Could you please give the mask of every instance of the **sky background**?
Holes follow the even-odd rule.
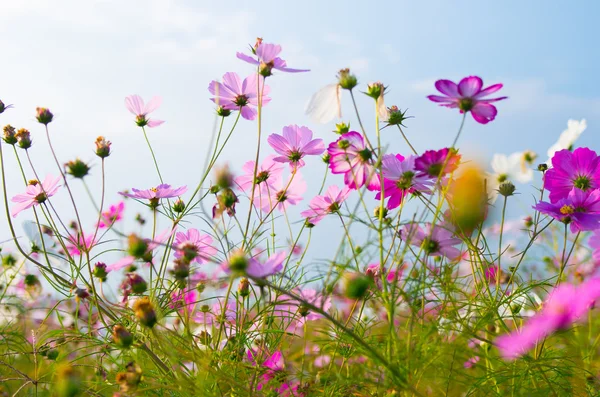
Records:
[[[306,125],[327,142],[334,140],[334,123],[317,125],[304,115],[304,108],[311,95],[324,85],[335,82],[336,71],[347,66],[358,76],[362,91],[371,81],[381,81],[390,88],[385,103],[410,109],[406,132],[418,151],[450,145],[460,124],[460,114],[429,102],[425,95],[437,93],[432,84],[441,77],[456,81],[471,74],[483,77],[485,86],[502,81],[508,100],[498,103],[498,119],[487,125],[476,124],[469,115],[459,146],[488,162],[494,153],[509,153],[529,149],[539,153],[544,162],[546,150],[566,127],[568,119],[586,119],[589,127],[577,144],[594,148],[598,143],[597,127],[600,123],[600,78],[595,38],[600,37],[600,26],[597,22],[600,3],[592,1],[506,1],[502,2],[446,1],[403,1],[383,2],[321,1],[285,2],[264,0],[260,2],[138,1],[0,1],[0,100],[16,107],[0,115],[0,123],[31,129],[34,143],[31,153],[40,174],[57,173],[49,154],[42,128],[34,120],[35,106],[50,107],[56,118],[49,128],[61,162],[80,157],[94,165],[89,183],[93,192],[99,194],[99,162],[93,153],[95,137],[103,135],[113,142],[113,154],[107,160],[107,204],[118,201],[117,191],[133,187],[148,188],[158,183],[143,136],[122,102],[127,95],[138,94],[147,99],[160,94],[164,103],[154,116],[167,122],[162,126],[148,131],[167,183],[194,187],[199,179],[215,117],[207,85],[230,70],[246,76],[254,71],[250,65],[236,59],[235,52],[245,50],[258,36],[283,46],[282,56],[291,67],[312,69],[309,74],[278,74],[268,79],[272,100],[264,109],[263,129],[265,137],[290,124]],[[242,120],[223,156],[235,172],[253,156],[257,123]],[[313,258],[323,258],[330,249],[326,236],[339,225],[328,220],[313,232]],[[302,210],[318,189],[323,167],[317,158],[303,171],[310,184]],[[23,189],[13,158],[7,155],[9,198]],[[383,139],[392,152],[409,153],[397,130],[384,130]],[[366,128],[374,124],[371,99],[358,95]],[[358,127],[346,92],[343,98],[344,120]],[[528,193],[518,197],[520,208],[529,208],[532,200]],[[129,202],[128,217],[144,210]],[[72,183],[77,195],[86,200],[80,184]],[[7,228],[1,227],[0,238],[10,238]],[[55,200],[65,203],[65,191]],[[19,221],[29,218],[31,213],[19,215]],[[335,176],[328,181],[342,183]],[[90,214],[87,225],[94,225]]]

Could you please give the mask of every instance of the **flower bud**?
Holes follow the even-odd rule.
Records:
[[[137,215],[136,213],[135,221],[138,222],[142,227],[146,222],[146,220],[138,213]]]
[[[329,164],[330,160],[331,157],[329,153],[326,152],[322,157],[322,161],[327,164]]]
[[[216,111],[217,115],[221,116],[222,117],[226,117],[230,116],[231,112],[232,111],[221,106],[218,106]]]
[[[387,124],[390,125],[400,125],[404,127],[403,122],[407,119],[411,117],[406,116],[406,114],[408,110],[402,111],[396,106],[393,106],[388,108],[388,117]]]
[[[6,125],[3,129],[3,139],[7,144],[14,145],[17,143],[16,131],[15,128],[10,125]]]
[[[537,168],[539,172],[544,172],[548,170],[548,165],[544,163],[540,163],[542,164],[539,164]]]
[[[249,264],[248,259],[244,251],[240,250],[236,250],[229,258],[228,265],[229,269],[233,272],[244,272]]]
[[[230,171],[228,165],[223,165],[225,166],[218,167],[215,172],[216,181],[216,185],[221,189],[230,189],[233,185],[233,181],[234,177]]]
[[[361,299],[365,297],[368,291],[372,284],[373,280],[366,275],[354,272],[345,275],[345,289],[344,293],[347,298],[354,299]]]
[[[111,142],[106,140],[103,136],[99,136],[96,140],[95,142],[96,148],[96,155],[101,158],[105,158],[109,156],[110,154],[110,150]]]
[[[137,294],[143,294],[147,289],[147,283],[139,274],[135,273],[128,273],[126,283],[127,283],[132,293]]]
[[[198,338],[201,344],[205,346],[209,346],[212,340],[211,334],[206,331],[202,330],[198,335]]]
[[[80,159],[76,159],[68,162],[65,165],[67,173],[75,178],[83,179],[89,173],[90,167]]]
[[[374,217],[378,219],[381,217],[383,219],[387,217],[388,213],[389,212],[387,208],[383,207],[383,212],[381,212],[382,208],[379,206],[375,208],[374,213]]]
[[[350,123],[347,124],[343,122],[341,123],[336,124],[336,129],[334,132],[337,134],[341,135],[349,132],[350,130]]]
[[[139,259],[143,258],[148,250],[148,243],[134,234],[130,234],[128,238],[128,253],[135,258]]]
[[[382,95],[383,95],[386,89],[386,87],[380,82],[376,82],[368,84],[367,89],[366,95],[376,100]]]
[[[134,392],[137,388],[142,379],[142,371],[140,366],[133,362],[129,362],[126,367],[126,371],[117,373],[116,378],[116,382],[120,387],[120,392],[128,394]]]
[[[185,207],[185,203],[181,199],[177,199],[173,205],[173,211],[176,213],[180,213],[184,211]]]
[[[238,286],[238,292],[240,296],[245,297],[249,296],[250,294],[250,288],[249,290],[250,285],[249,280],[246,278],[242,278]]]
[[[53,119],[53,115],[49,110],[49,109],[41,107],[37,107],[36,110],[36,118],[38,122],[47,126]]]
[[[343,89],[352,90],[358,83],[356,76],[350,73],[350,69],[346,68],[341,70],[338,73],[338,83]]]
[[[236,195],[231,189],[227,188],[222,190],[220,194],[217,197],[217,203],[213,207],[213,218],[221,217],[224,211],[230,216],[234,216],[236,212],[235,211],[235,206],[239,201]]]
[[[107,267],[105,263],[101,262],[98,262],[94,265],[93,276],[99,279],[103,282],[105,282],[107,278],[108,273],[106,269]]]
[[[113,342],[119,346],[123,348],[127,348],[132,345],[134,339],[132,334],[124,327],[118,324],[113,327],[112,334]]]
[[[30,136],[30,132],[26,129],[22,128],[20,129],[19,129],[15,135],[17,139],[18,146],[23,149],[27,149],[31,147],[32,143],[31,137]]]
[[[16,264],[17,260],[16,259],[13,255],[9,254],[2,256],[2,266],[5,267],[12,267]]]
[[[516,188],[515,187],[513,183],[509,182],[505,182],[499,185],[498,191],[500,194],[506,197],[511,196],[514,194]]]
[[[77,288],[75,290],[75,296],[77,301],[85,300],[85,299],[89,298],[90,295],[87,289]]]
[[[532,227],[534,223],[533,222],[533,218],[531,216],[527,216],[524,220],[524,224],[526,228],[528,228]]]
[[[5,105],[0,99],[0,114],[2,114],[6,109],[14,107],[11,105]]]
[[[135,301],[133,308],[136,317],[141,324],[150,328],[154,326],[157,322],[157,318],[155,310],[153,305],[148,297],[143,297]]]
[[[189,276],[190,272],[190,262],[184,258],[175,259],[173,268],[171,272],[176,280],[181,282],[186,280],[185,279]]]

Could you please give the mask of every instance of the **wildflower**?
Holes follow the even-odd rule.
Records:
[[[260,105],[263,106],[270,102],[270,98],[267,96],[270,92],[270,88],[264,84],[264,77],[253,74],[250,75],[242,81],[237,73],[229,72],[223,76],[223,83],[218,82],[213,80],[209,85],[209,92],[216,96],[210,99],[219,106],[229,110],[239,110],[242,117],[248,120],[255,120],[257,113],[256,108],[259,104],[259,89],[261,94]]]
[[[372,286],[374,279],[368,275],[363,274],[356,272],[352,272],[344,275],[345,283],[344,294],[347,298],[356,300],[365,298],[367,293],[369,289]]]
[[[464,77],[458,85],[450,80],[438,80],[435,84],[436,89],[446,96],[431,95],[427,97],[432,101],[440,103],[443,106],[451,108],[459,108],[460,113],[470,112],[477,123],[485,124],[494,120],[498,110],[491,103],[508,98],[502,97],[487,99],[485,97],[500,90],[504,86],[501,84],[495,84],[482,90],[483,83],[482,78],[475,76]]]
[[[306,190],[307,186],[300,172],[296,172],[295,174],[290,175],[285,182],[281,178],[276,182],[274,186],[262,185],[258,195],[255,195],[255,205],[261,208],[265,213],[269,213],[275,208],[283,212],[291,205],[295,205],[304,199],[302,196]]]
[[[16,137],[18,146],[23,149],[28,149],[31,147],[32,143],[30,133],[27,129],[23,128],[21,128],[16,132],[15,137]]]
[[[230,216],[234,216],[236,212],[235,209],[236,204],[239,202],[237,195],[230,189],[223,189],[217,197],[217,203],[213,207],[212,213],[213,219],[222,216],[223,212],[226,212]]]
[[[451,210],[448,217],[450,221],[461,235],[470,235],[474,229],[484,221],[487,215],[487,198],[485,182],[482,171],[479,167],[473,166],[467,166],[457,178],[449,182],[448,196],[448,200]]]
[[[382,162],[383,188],[384,197],[389,199],[386,207],[390,210],[398,207],[409,193],[431,193],[430,187],[432,183],[427,176],[418,173],[415,168],[415,156],[410,156],[406,158],[399,154],[393,155],[389,154],[383,156]],[[381,192],[377,192],[376,199],[381,199]]]
[[[506,197],[511,196],[513,195],[515,191],[515,187],[513,183],[511,182],[505,182],[501,184],[500,185],[497,192]]]
[[[13,197],[10,201],[17,203],[13,208],[11,215],[15,218],[18,213],[22,211],[45,202],[48,198],[53,196],[61,185],[59,185],[60,177],[54,178],[48,175],[42,183],[36,180],[29,181],[28,185],[24,194],[20,194]]]
[[[461,244],[461,240],[455,237],[452,228],[445,224],[434,225],[428,222],[424,229],[414,223],[405,226],[400,232],[401,238],[411,245],[422,248],[425,253],[430,256],[444,256],[450,260],[454,260],[459,258],[461,254],[460,250],[454,246]]]
[[[567,123],[567,129],[563,131],[559,137],[558,141],[549,148],[547,152],[548,159],[545,163],[550,163],[556,152],[566,149],[572,151],[574,143],[585,130],[587,128],[587,124],[585,118],[580,121],[569,119]]]
[[[53,115],[48,108],[38,107],[36,109],[36,118],[38,122],[47,126],[53,119]]]
[[[15,128],[10,125],[7,125],[3,127],[3,139],[7,144],[11,145],[15,145],[17,142],[16,132]]]
[[[232,187],[234,178],[229,169],[229,165],[224,165],[216,168],[215,173],[215,182],[216,186],[220,189],[227,189]]]
[[[158,120],[152,120],[147,116],[159,108],[163,100],[158,96],[153,97],[147,104],[144,104],[144,100],[138,95],[132,95],[125,98],[125,105],[130,112],[136,116],[136,126],[143,127],[147,126],[151,128],[159,126],[164,123],[164,121]]]
[[[346,69],[341,69],[338,73],[337,78],[338,76],[338,83],[341,88],[348,90],[352,90],[358,83],[356,76],[352,74],[348,68],[344,68]]]
[[[270,276],[279,272],[283,269],[283,263],[288,256],[288,252],[283,251],[276,253],[272,254],[266,261],[262,263],[256,258],[251,258],[248,263],[246,270],[246,274],[251,277],[258,278],[264,278]]]
[[[87,252],[98,242],[94,240],[94,234],[90,234],[86,235],[82,232],[77,232],[75,236],[71,235],[67,237],[66,246],[67,251],[73,256],[78,256],[82,255],[82,252]]]
[[[309,209],[301,213],[301,216],[305,217],[311,224],[315,225],[327,215],[337,212],[350,193],[350,190],[346,187],[341,189],[335,185],[330,185],[324,195],[314,197],[309,204]]]
[[[559,329],[564,329],[569,327],[586,313],[600,296],[600,279],[595,278],[584,282],[577,286],[566,284],[562,284],[553,290],[544,304],[543,309],[527,322],[519,331],[515,331],[510,334],[498,337],[495,342],[502,356],[508,360],[516,359],[535,346],[538,341],[548,336]]]
[[[103,136],[99,136],[96,140],[95,142],[96,148],[96,155],[101,158],[105,158],[109,156],[110,154],[110,150],[111,142],[106,140]]]
[[[238,52],[236,53],[237,58],[251,64],[259,66],[259,72],[262,76],[267,77],[272,75],[272,71],[273,69],[285,72],[294,73],[311,71],[307,69],[298,69],[288,68],[286,61],[278,57],[282,49],[281,46],[268,43],[264,43],[261,38],[252,49],[252,53],[257,58]]]
[[[325,149],[322,139],[313,139],[313,132],[305,126],[290,125],[283,128],[283,135],[271,134],[268,138],[268,143],[280,156],[273,158],[274,161],[285,163],[289,163],[292,169],[303,167],[305,163],[303,159],[304,155],[319,155],[323,153]]]
[[[444,148],[439,150],[428,150],[414,160],[414,166],[415,170],[422,174],[434,179],[443,178],[448,174],[454,172],[458,167],[461,157],[455,149]]]
[[[549,169],[545,174],[544,181],[544,188],[550,192],[549,197],[551,202],[553,203],[568,196],[570,191],[575,187],[583,191],[600,188],[600,159],[596,153],[588,148],[579,148],[572,152],[565,149],[557,152],[552,158],[552,162],[553,168]]]
[[[106,264],[102,262],[96,262],[94,266],[93,273],[94,277],[98,278],[99,279],[103,282],[105,282],[107,278],[108,274],[108,272]]]
[[[408,110],[402,111],[395,105],[387,108],[387,114],[383,118],[380,113],[380,117],[382,117],[382,121],[385,121],[389,125],[397,125],[405,127],[403,124],[404,121],[409,118],[413,118],[410,116],[406,116]]]
[[[146,199],[150,201],[150,206],[154,207],[158,206],[159,199],[170,198],[178,197],[183,194],[187,191],[187,187],[183,186],[178,188],[171,188],[171,185],[165,184],[161,184],[157,186],[157,187],[145,190],[140,190],[132,187],[133,194],[122,192],[118,192],[123,196],[141,200]]]
[[[344,174],[344,183],[351,189],[358,189],[364,185],[370,190],[378,190],[380,187],[379,180],[376,175],[376,171],[373,165],[373,152],[368,148],[362,135],[354,130],[343,135],[334,142],[330,143],[327,150],[330,157],[329,166],[333,174]]]
[[[207,234],[201,234],[197,229],[191,228],[184,232],[177,232],[174,243],[175,251],[175,257],[178,258],[184,257],[190,262],[196,262],[200,264],[204,263],[211,259],[213,255],[217,254],[217,249],[212,246],[213,238]]]
[[[104,228],[111,227],[113,224],[122,219],[125,205],[126,204],[122,201],[115,205],[111,205],[107,211],[103,212],[98,223],[98,228]]]
[[[89,173],[90,167],[86,163],[79,159],[78,159],[67,162],[65,165],[66,171],[69,175],[71,175],[75,178],[82,179]]]
[[[132,345],[134,338],[132,334],[124,327],[118,324],[113,327],[112,333],[113,341],[118,346],[123,348],[127,348]]]
[[[569,225],[572,232],[596,230],[600,228],[600,189],[584,191],[577,188],[573,188],[566,198],[562,198],[554,203],[540,202],[533,208],[562,222]]]
[[[385,105],[384,100],[384,94],[387,88],[380,82],[376,82],[368,84],[366,95],[376,100],[376,107],[379,118],[383,121],[387,120],[389,116],[388,110]]]
[[[249,193],[253,185],[253,180],[255,186],[263,184],[273,187],[276,185],[281,178],[284,166],[275,160],[276,155],[271,155],[267,157],[257,169],[256,175],[256,179],[254,173],[255,161],[247,161],[242,168],[245,174],[235,178],[235,182],[239,188]]]
[[[142,297],[136,300],[133,306],[134,312],[138,320],[141,324],[151,328],[156,324],[157,318],[154,306],[148,297]]]
[[[13,105],[5,105],[0,99],[0,114],[2,114],[5,110],[13,107]]]

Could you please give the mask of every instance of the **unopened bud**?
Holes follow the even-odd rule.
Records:
[[[350,70],[347,68],[339,71],[337,76],[339,85],[344,89],[348,90],[352,90],[358,83],[356,76],[350,73]]]
[[[142,379],[142,371],[140,367],[135,362],[131,362],[127,364],[125,372],[121,372],[117,373],[116,378],[116,382],[120,387],[120,391],[123,393],[127,393],[128,395],[136,390]]]
[[[17,139],[18,146],[23,149],[27,149],[31,147],[32,143],[30,132],[26,129],[22,128],[20,129],[19,129],[15,135]]]
[[[53,115],[49,110],[49,109],[41,107],[37,107],[36,110],[36,118],[38,122],[42,124],[47,125],[53,120]]]
[[[137,259],[143,258],[148,250],[148,243],[134,234],[130,234],[128,238],[128,251],[130,255]]]
[[[147,289],[147,284],[146,282],[139,274],[135,273],[131,273],[127,274],[127,276],[128,280],[127,281],[130,287],[132,292],[135,294],[143,294]]]
[[[110,154],[110,150],[111,142],[106,140],[103,136],[99,136],[96,140],[95,142],[96,148],[96,155],[101,158],[105,158],[109,156]]]
[[[537,168],[539,172],[544,172],[548,170],[548,165],[544,163],[540,163],[542,164],[539,164]]]
[[[76,159],[68,162],[65,165],[67,173],[75,178],[83,179],[89,173],[90,167],[80,159]]]
[[[336,129],[334,132],[337,134],[341,135],[346,133],[350,131],[350,125],[349,123],[347,124],[343,122],[341,123],[336,124]]]
[[[229,169],[228,165],[223,165],[225,166],[218,167],[215,172],[216,181],[216,185],[221,189],[230,189],[233,185],[233,176]]]
[[[222,117],[226,117],[230,116],[231,112],[232,111],[221,106],[218,106],[217,110],[216,111],[217,115],[221,116]]]
[[[3,129],[3,139],[7,144],[14,145],[17,143],[16,131],[15,128],[10,125],[6,125]]]
[[[184,211],[185,207],[185,203],[181,199],[177,199],[173,205],[173,211],[176,213],[180,213]]]
[[[0,114],[2,114],[6,109],[14,107],[11,105],[5,105],[0,99]]]
[[[366,275],[359,273],[353,272],[355,273],[349,273],[345,275],[345,290],[344,292],[345,296],[351,299],[356,299],[356,300],[364,298],[372,284],[373,280]]]
[[[500,194],[506,197],[511,196],[514,194],[516,188],[515,187],[513,183],[509,182],[505,182],[499,185],[498,191]]]
[[[106,281],[108,273],[106,264],[102,262],[98,262],[94,265],[93,276],[97,278],[104,282]]]
[[[388,117],[387,124],[392,125],[400,125],[404,127],[403,122],[407,119],[411,117],[406,116],[407,110],[403,111],[401,111],[397,106],[393,106],[388,108]]]
[[[113,327],[112,334],[113,342],[119,346],[123,348],[127,348],[132,345],[134,339],[132,334],[123,326],[117,324]]]
[[[133,308],[136,317],[141,324],[151,328],[156,324],[157,318],[155,310],[153,305],[148,297],[143,297],[135,301]]]
[[[379,99],[380,96],[384,94],[386,87],[380,82],[374,82],[376,83],[372,83],[368,84],[366,95],[376,100]]]
[[[250,284],[248,279],[243,277],[240,281],[238,288],[238,292],[240,296],[245,297],[249,296],[250,294]]]

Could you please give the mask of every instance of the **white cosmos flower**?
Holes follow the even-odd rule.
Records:
[[[549,148],[547,153],[548,157],[547,164],[550,164],[552,158],[556,152],[565,149],[572,149],[575,142],[584,131],[587,127],[587,124],[585,118],[580,121],[569,119],[567,129],[562,132],[557,142]]]
[[[336,118],[341,118],[341,86],[337,83],[333,84],[330,84],[317,91],[312,97],[306,107],[305,113],[314,121],[320,123],[326,123]]]
[[[529,291],[520,293],[516,292],[507,297],[506,301],[499,306],[498,311],[500,318],[511,320],[513,317],[518,318],[533,317],[542,305],[542,301],[538,295],[535,292]]]
[[[488,194],[491,201],[494,202],[498,194],[497,190],[501,183],[511,181],[509,182],[529,183],[533,178],[534,173],[531,166],[537,155],[531,151],[515,152],[509,156],[502,154],[494,154],[491,164],[493,172],[488,174]]]

